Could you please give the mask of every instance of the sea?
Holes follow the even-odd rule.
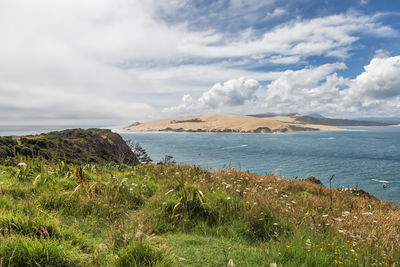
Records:
[[[275,134],[214,133],[156,132],[126,132],[114,127],[113,131],[118,132],[123,138],[140,144],[147,152],[154,162],[162,161],[166,155],[172,156],[177,163],[188,164],[195,164],[211,170],[235,168],[260,174],[273,174],[291,179],[299,179],[314,176],[321,180],[325,186],[329,186],[329,178],[333,176],[332,187],[362,189],[382,199],[396,202],[400,202],[400,127],[389,126],[385,127],[351,127],[349,131],[336,131],[302,132]],[[13,127],[0,126],[0,135],[16,135],[35,134],[68,128],[64,126],[51,127],[47,126],[35,127]]]

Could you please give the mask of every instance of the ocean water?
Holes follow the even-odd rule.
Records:
[[[363,189],[383,199],[388,200],[400,201],[400,127],[352,127],[353,131],[327,132],[303,132],[279,134],[249,134],[227,133],[189,133],[155,132],[130,133],[114,130],[122,135],[125,140],[132,140],[141,144],[156,163],[166,155],[172,155],[178,163],[197,164],[205,168],[218,169],[233,167],[261,174],[273,173],[292,179],[312,175],[318,177],[325,185],[329,185],[329,179],[331,175],[335,175],[331,183],[335,187],[342,186]],[[0,136],[34,134],[77,127],[63,126],[0,126]],[[384,183],[387,187],[383,188]]]
[[[336,188],[340,186],[363,189],[383,199],[388,200],[400,201],[400,127],[352,127],[353,131],[323,132],[303,132],[279,134],[248,134],[226,133],[184,133],[162,132],[142,132],[132,133],[120,132],[124,139],[132,140],[141,144],[155,162],[160,161],[166,155],[172,155],[178,163],[197,164],[205,168],[218,169],[233,167],[261,174],[274,173],[291,179],[313,175],[320,179],[325,185],[329,185],[329,179],[333,174],[332,186]],[[382,188],[385,183],[387,188]]]

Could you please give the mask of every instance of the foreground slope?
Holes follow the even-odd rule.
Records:
[[[300,131],[336,130],[342,130],[333,126],[313,124],[303,123],[298,121],[294,118],[289,116],[272,117],[264,118],[259,118],[252,116],[218,114],[211,114],[209,115],[184,117],[140,124],[137,123],[127,127],[126,129],[132,131],[155,131],[200,132],[230,132],[253,133],[287,132]]]
[[[74,170],[76,166],[62,163],[55,164],[31,159],[25,159],[18,167],[0,167],[0,266],[227,266],[269,266],[275,262],[278,266],[397,266],[400,261],[400,210],[398,205],[380,200],[362,191],[350,191],[330,190],[316,183],[316,179],[291,181],[271,175],[262,176],[232,169],[212,172],[193,166],[165,165],[143,165],[87,164],[82,166],[83,173],[77,177]]]

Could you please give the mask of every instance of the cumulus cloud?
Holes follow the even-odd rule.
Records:
[[[358,98],[387,99],[400,95],[400,56],[392,57],[388,57],[383,54],[380,54],[372,59],[369,65],[364,67],[364,72],[358,76],[350,83],[351,89],[349,94],[351,97]]]
[[[230,80],[223,83],[217,83],[210,89],[202,94],[202,96],[196,100],[189,94],[183,96],[181,104],[175,107],[165,109],[166,112],[177,112],[198,111],[202,109],[215,109],[221,107],[230,107],[242,105],[249,101],[254,101],[257,99],[256,95],[256,91],[261,87],[257,80],[251,79],[240,78],[235,80]]]
[[[382,112],[399,114],[400,78],[400,56],[391,57],[380,54],[373,58],[369,64],[364,67],[364,71],[354,79],[347,79],[338,75],[336,71],[346,68],[344,63],[328,64],[314,68],[308,68],[296,71],[287,71],[283,73],[281,77],[271,82],[267,87],[266,95],[261,104],[270,111],[283,112],[281,111],[294,112],[321,112],[327,114],[344,114],[351,115],[351,113],[367,114],[382,113]]]
[[[296,112],[305,113],[318,112],[329,115],[335,115],[339,114],[347,116],[388,114],[400,116],[400,56],[391,57],[379,52],[364,68],[363,72],[353,79],[349,79],[338,75],[338,71],[344,70],[347,66],[343,63],[324,64],[320,66],[282,72],[265,87],[261,87],[256,80],[247,80],[241,79],[228,81],[223,84],[217,84],[207,91],[198,99],[194,99],[189,95],[185,95],[180,105],[164,110],[171,112],[199,112],[205,109],[225,111],[234,105],[241,108],[235,110],[247,114],[251,111],[285,113]],[[264,96],[260,98],[257,93]]]

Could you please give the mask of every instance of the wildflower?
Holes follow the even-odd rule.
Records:
[[[339,233],[343,233],[344,231],[339,229],[338,231]]]
[[[19,162],[17,166],[19,167],[26,168],[27,164],[23,162],[20,162],[20,164]]]
[[[230,200],[231,198],[232,197],[227,197],[227,200]]]
[[[285,194],[284,193],[283,197],[286,198],[289,196]]]
[[[240,190],[238,189],[236,189],[236,192],[240,193]]]
[[[323,214],[322,217],[328,217],[328,214]]]
[[[277,223],[273,223],[274,226],[277,226],[279,224]]]
[[[271,187],[266,188],[269,190],[270,190],[274,189]]]
[[[128,178],[123,178],[120,184],[121,186],[126,180],[127,182]]]
[[[296,204],[296,201],[292,200],[291,203]]]

